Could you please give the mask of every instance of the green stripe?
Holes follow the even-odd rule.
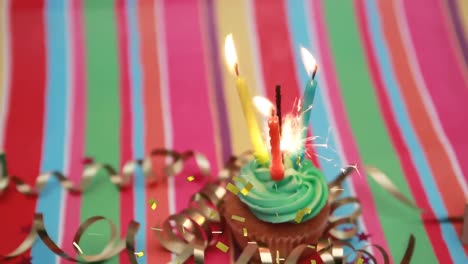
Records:
[[[359,33],[353,6],[354,1],[323,1],[325,13],[333,56],[335,61],[338,78],[341,85],[341,92],[344,97],[345,105],[354,135],[357,141],[364,164],[374,165],[386,172],[401,192],[412,198],[396,153],[380,113],[374,90],[366,64],[365,57],[360,41],[361,37]],[[371,189],[375,200],[379,217],[393,257],[398,260],[402,257],[410,234],[414,234],[416,238],[416,245],[415,254],[412,263],[431,263],[436,258],[432,250],[432,246],[427,236],[423,225],[418,214],[399,203],[373,181],[369,180]],[[414,174],[409,177],[416,177]]]
[[[85,23],[87,60],[87,101],[86,144],[86,154],[99,162],[109,163],[115,168],[119,168],[119,112],[119,85],[117,44],[114,8],[115,4],[113,0],[84,0],[84,17]],[[102,215],[113,221],[119,230],[120,224],[120,198],[118,189],[109,181],[109,177],[102,171],[95,180],[91,183],[91,187],[82,198],[81,217],[82,221],[92,216]],[[103,246],[107,243],[110,232],[106,223],[102,222],[94,225],[89,229],[90,233],[104,234],[101,236],[90,236],[85,234],[80,244],[85,254],[95,254],[102,250]],[[119,263],[118,256],[105,263]]]

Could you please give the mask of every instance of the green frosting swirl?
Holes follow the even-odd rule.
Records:
[[[272,223],[295,222],[297,211],[303,209],[308,208],[311,212],[303,216],[302,222],[307,221],[319,213],[322,208],[326,205],[328,197],[328,187],[322,172],[315,167],[309,160],[304,160],[299,170],[289,168],[285,170],[285,176],[283,180],[278,182],[271,179],[269,168],[260,168],[254,160],[242,168],[239,177],[244,179],[246,183],[249,182],[254,186],[246,196],[239,194],[241,201],[247,205],[255,216],[263,221]],[[243,183],[236,181],[235,184],[240,190],[244,187]]]

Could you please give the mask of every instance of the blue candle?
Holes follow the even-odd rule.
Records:
[[[308,81],[304,92],[302,108],[301,110],[302,116],[302,124],[304,128],[302,132],[302,139],[305,140],[307,136],[308,125],[310,120],[311,110],[315,95],[317,86],[317,81],[313,80]]]
[[[305,48],[301,47],[301,53],[303,62],[309,76],[309,80],[307,81],[306,86],[304,92],[301,111],[302,117],[302,125],[303,129],[301,132],[301,137],[302,147],[298,152],[291,156],[292,160],[295,164],[295,168],[299,166],[298,162],[301,162],[304,158],[305,151],[305,147],[310,116],[315,95],[318,83],[314,79],[316,72],[318,68],[315,59]]]

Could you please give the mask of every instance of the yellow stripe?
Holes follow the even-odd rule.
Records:
[[[240,74],[245,78],[249,88],[249,92],[252,97],[259,94],[259,88],[255,87],[257,82],[254,65],[254,52],[250,44],[249,34],[247,6],[245,1],[220,0],[214,2],[216,5],[216,16],[218,28],[218,38],[221,58],[223,61],[224,95],[226,100],[229,123],[231,134],[233,154],[239,154],[247,150],[252,148],[245,120],[235,86],[235,78],[227,69],[224,62],[224,42],[225,38],[229,33],[233,34],[239,61]]]
[[[460,18],[461,18],[465,34],[464,34],[467,39],[468,37],[468,1],[464,0],[458,0],[458,9],[460,13]]]

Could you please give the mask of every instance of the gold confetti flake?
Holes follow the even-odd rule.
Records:
[[[245,179],[243,178],[239,178],[241,177],[234,176],[233,179],[233,181],[240,182],[238,183],[246,184],[247,183]]]
[[[231,219],[232,218],[234,220],[241,222],[245,222],[245,218],[243,217],[238,216],[236,215],[232,215]]]
[[[227,191],[228,190],[235,195],[237,195],[239,193],[239,189],[234,185],[232,183],[228,183],[226,187]]]
[[[299,223],[301,222],[304,215],[305,214],[304,210],[298,210],[297,214],[296,215],[295,220],[298,224]]]
[[[187,176],[187,181],[191,182],[196,178],[193,176],[189,176],[188,178]]]
[[[219,241],[218,241],[216,245],[216,247],[220,250],[225,253],[229,250],[229,247],[223,243]]]
[[[216,211],[214,210],[212,210],[209,217],[210,219],[214,219],[216,215]]]
[[[139,258],[144,256],[144,251],[139,251],[141,252],[135,252],[134,254]]]
[[[309,208],[305,208],[303,209],[306,214],[310,214],[311,213],[311,209]]]
[[[150,206],[152,210],[156,210],[158,204],[157,200],[151,199],[149,201]]]
[[[316,264],[316,260],[311,260],[310,264],[311,263],[312,264]]]
[[[246,237],[247,237],[247,228],[244,227],[243,230],[243,236]]]
[[[81,253],[79,254],[83,254],[83,252],[79,246],[76,242],[73,242],[73,246]]]
[[[363,258],[359,258],[357,262],[355,263],[359,264],[363,264],[363,260],[364,262]]]
[[[309,245],[306,247],[313,249],[317,248],[313,245]]]
[[[153,227],[150,229],[158,231],[163,231],[163,229],[159,228],[155,228]]]
[[[212,231],[213,234],[217,233],[215,234],[221,234],[223,232],[221,231]]]
[[[249,182],[241,191],[241,193],[245,196],[247,196],[250,190],[252,189],[253,185]]]

